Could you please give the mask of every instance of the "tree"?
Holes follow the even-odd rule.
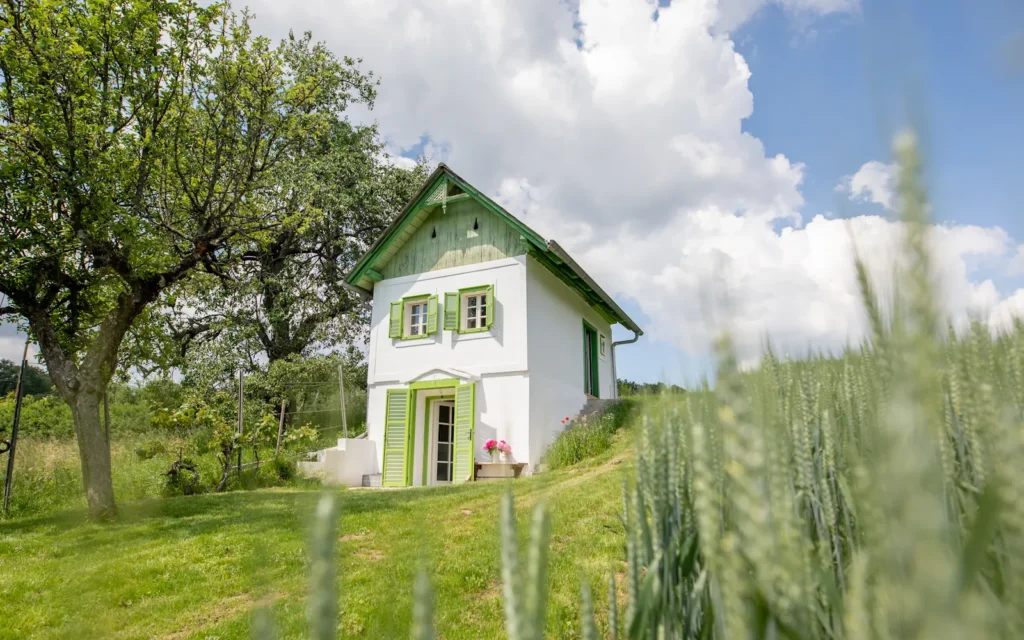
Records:
[[[156,303],[170,299],[176,286],[199,270],[219,277],[242,257],[238,247],[265,240],[277,227],[289,224],[289,212],[262,206],[278,197],[273,173],[289,158],[301,154],[352,100],[372,100],[373,85],[351,59],[340,61],[308,37],[290,37],[276,46],[251,34],[249,14],[234,14],[227,5],[200,6],[195,1],[70,0],[0,0],[0,279],[0,291],[9,298],[0,315],[20,315],[40,350],[57,391],[72,409],[89,511],[95,518],[115,514],[109,449],[100,418],[100,399],[118,365],[119,350],[127,332],[138,324]]]
[[[46,371],[36,366],[29,364],[24,373],[24,383],[23,396],[47,394],[51,389],[52,383]],[[0,398],[15,391],[20,373],[20,365],[3,358],[0,362]],[[5,425],[0,425],[1,429]]]
[[[164,318],[177,351],[172,358],[187,366],[198,359],[188,355],[196,347],[206,358],[228,358],[225,368],[255,367],[260,353],[271,363],[293,356],[310,355],[316,348],[354,342],[365,336],[369,313],[358,294],[344,288],[344,276],[419,189],[428,172],[422,162],[410,170],[395,166],[386,159],[374,127],[356,127],[338,117],[304,154],[291,157],[273,174],[279,185],[273,202],[265,204],[289,213],[289,224],[278,227],[261,242],[252,242],[224,278],[196,281],[190,295],[179,296],[175,307]]]

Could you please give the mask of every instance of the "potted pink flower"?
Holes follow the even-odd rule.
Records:
[[[492,462],[498,462],[499,450],[499,441],[492,439],[488,439],[485,443],[483,447],[484,451],[490,455]]]
[[[512,451],[510,445],[502,439],[497,445],[497,449],[500,455],[500,462],[509,462],[511,458]]]

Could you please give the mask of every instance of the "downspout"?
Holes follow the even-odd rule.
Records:
[[[643,332],[641,331],[633,330],[634,335],[631,339],[613,342],[611,345],[611,358],[613,382],[613,399],[618,399],[618,384],[616,360],[616,347],[622,345],[636,343]]]

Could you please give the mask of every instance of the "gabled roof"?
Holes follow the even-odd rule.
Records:
[[[345,279],[347,284],[367,292],[372,290],[374,282],[382,279],[379,269],[401,248],[435,208],[453,200],[447,194],[447,183],[453,184],[465,194],[453,198],[472,198],[521,234],[520,240],[529,254],[577,293],[611,323],[619,323],[638,334],[644,333],[639,327],[591,277],[553,240],[547,240],[441,163],[425,182],[423,186],[372,246],[360,259]]]

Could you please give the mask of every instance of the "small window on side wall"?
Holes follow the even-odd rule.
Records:
[[[599,340],[599,350],[602,357],[606,355],[606,339],[604,335],[600,335]]]

